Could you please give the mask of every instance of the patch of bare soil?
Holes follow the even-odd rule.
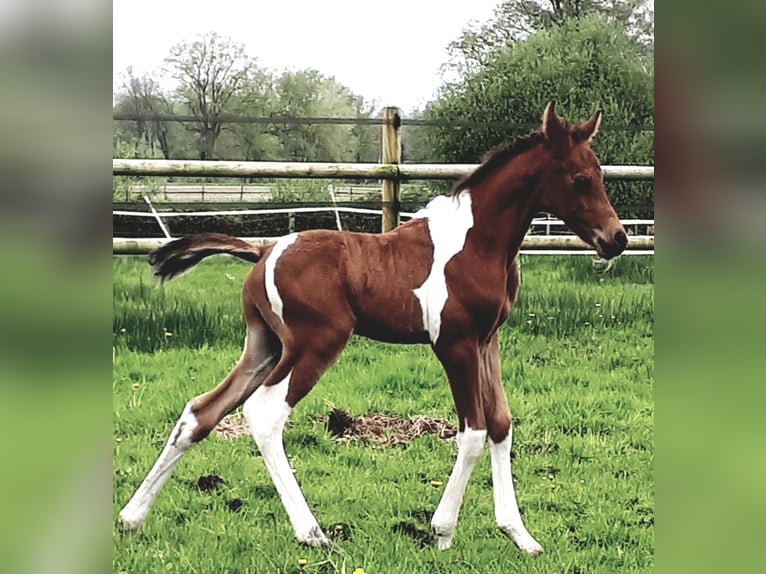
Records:
[[[216,435],[226,440],[232,440],[242,435],[250,436],[250,431],[246,421],[243,416],[238,414],[239,415],[229,415],[220,421],[214,430]]]
[[[317,417],[317,422],[324,425],[338,442],[358,442],[386,447],[407,444],[417,437],[429,434],[433,434],[445,441],[457,435],[457,429],[445,419],[441,419],[421,416],[406,419],[396,415],[380,413],[370,413],[357,418],[343,409],[334,408],[327,416]],[[250,435],[246,420],[240,415],[229,415],[223,419],[215,429],[215,434],[229,441],[241,435]]]
[[[428,434],[434,434],[445,440],[454,437],[457,433],[457,429],[446,420],[422,416],[405,419],[397,415],[378,413],[372,413],[359,417],[355,417],[345,410],[334,408],[327,417],[320,417],[319,422],[324,423],[329,432],[340,442],[349,442],[356,441],[388,447],[399,445],[405,445],[415,438]]]

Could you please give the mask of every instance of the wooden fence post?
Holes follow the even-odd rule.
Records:
[[[381,163],[386,164],[399,164],[401,160],[401,118],[398,107],[386,107],[383,111],[382,139],[381,137],[382,146]],[[390,231],[399,225],[399,196],[400,184],[398,180],[382,180],[382,232]]]

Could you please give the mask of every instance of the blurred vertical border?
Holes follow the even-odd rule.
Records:
[[[90,573],[110,571],[111,525],[111,334],[110,154],[111,146],[111,4],[89,0],[0,0],[0,250],[0,411],[2,415],[0,482],[0,559],[4,573]]]
[[[656,518],[656,572],[761,572],[766,559],[762,536],[766,529],[766,453],[763,412],[766,405],[766,196],[763,176],[766,169],[766,69],[763,58],[766,3],[753,0],[733,0],[723,3],[680,0],[662,3],[656,13],[656,216],[659,242],[656,259]]]

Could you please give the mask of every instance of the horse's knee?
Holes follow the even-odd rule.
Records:
[[[264,412],[262,406],[255,402],[250,398],[243,405],[243,415],[247,423],[251,434],[260,448],[262,442],[268,439],[270,424],[269,426]]]
[[[221,410],[208,395],[200,395],[187,403],[186,409],[193,418],[195,423],[190,436],[191,443],[197,443],[203,440],[213,431],[224,415],[220,412]]]
[[[273,400],[272,394],[280,391],[272,387],[267,388],[261,387],[243,404],[243,413],[254,439],[260,450],[277,440],[281,440],[282,430],[291,410],[289,406],[284,400],[278,401]]]
[[[512,424],[512,420],[510,414],[504,414],[489,418],[487,421],[488,435],[492,442],[496,444],[505,440],[509,435]]]
[[[191,401],[186,405],[173,430],[169,441],[170,445],[176,448],[183,450],[187,449],[193,444],[199,440],[195,438],[200,430],[200,425],[198,419],[193,410]]]
[[[487,438],[487,430],[483,429],[475,429],[466,428],[464,432],[458,434],[458,447],[461,455],[468,461],[474,462],[481,454]]]

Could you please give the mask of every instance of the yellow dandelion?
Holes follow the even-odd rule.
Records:
[[[356,568],[353,573],[354,574],[366,574],[363,568]]]
[[[431,485],[436,488],[437,488],[441,487],[443,483],[441,481],[433,480],[432,482],[431,480]]]
[[[301,569],[305,567],[307,564],[307,560],[305,559],[299,559],[298,562],[298,564]]]

